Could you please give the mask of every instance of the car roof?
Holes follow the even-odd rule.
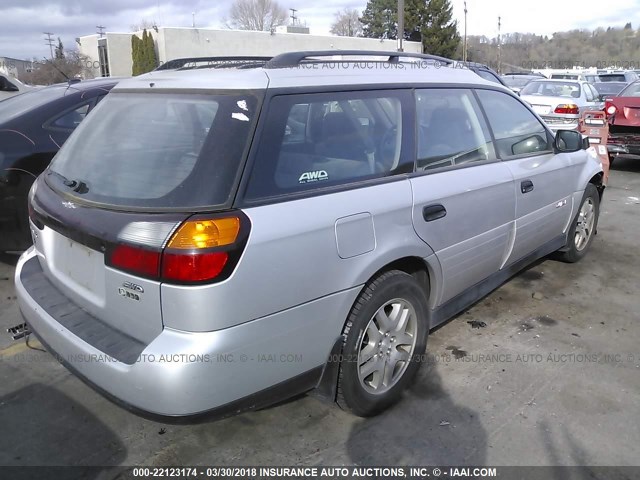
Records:
[[[376,59],[352,60],[337,60],[333,58],[326,60],[302,61],[296,64],[280,63],[275,62],[281,57],[287,60],[295,58],[296,52],[273,58],[274,66],[262,63],[251,67],[230,65],[224,68],[217,67],[164,70],[156,71],[120,82],[113,91],[162,89],[197,90],[263,90],[269,88],[282,88],[356,85],[360,86],[397,84],[402,85],[422,84],[429,83],[496,85],[479,77],[473,71],[456,65],[453,61],[446,59],[441,62],[434,59],[439,57],[425,56],[424,60],[418,54],[406,54],[416,58],[409,57],[407,61],[385,61]],[[375,52],[379,57],[406,56],[395,52]],[[372,52],[348,52],[351,55],[371,55]],[[337,57],[347,52],[335,50],[330,53]],[[313,55],[315,52],[298,52]]]

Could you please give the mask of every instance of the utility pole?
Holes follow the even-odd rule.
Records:
[[[50,47],[50,52],[51,58],[53,61],[54,54],[53,56],[53,51],[54,41],[52,37],[53,33],[51,32],[42,32],[48,37],[46,38],[45,39],[45,44],[49,45]]]
[[[468,13],[467,7],[467,3],[468,2],[464,1],[464,34],[463,55],[463,62],[467,62],[468,57],[467,50],[468,46],[467,41],[467,11]]]
[[[104,33],[105,27],[101,25],[96,26],[96,27],[98,30],[98,32],[97,32],[100,36],[101,39],[104,35]]]
[[[298,18],[296,15],[296,14],[298,10],[293,8],[291,8],[290,11],[291,11],[291,15],[290,17],[292,21],[292,26],[295,26]]]
[[[195,28],[195,12],[192,12],[192,27]]]
[[[399,52],[403,52],[404,22],[404,0],[398,0],[398,19],[397,40],[398,44],[397,51]]]
[[[498,20],[498,58],[497,73],[501,75],[501,18],[499,15]]]

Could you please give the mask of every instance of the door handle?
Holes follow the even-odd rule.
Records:
[[[423,217],[426,222],[434,221],[442,218],[446,216],[447,212],[444,206],[440,204],[435,204],[433,205],[428,205],[423,208]]]
[[[526,180],[521,182],[521,190],[522,194],[525,194],[534,190],[534,185],[532,181],[530,180]]]

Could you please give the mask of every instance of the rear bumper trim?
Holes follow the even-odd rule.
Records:
[[[20,272],[20,278],[22,285],[26,291],[43,309],[61,325],[82,340],[109,357],[128,365],[134,364],[147,346],[141,342],[100,321],[73,303],[50,282],[45,275],[36,255],[25,262]]]

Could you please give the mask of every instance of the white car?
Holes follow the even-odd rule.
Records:
[[[33,88],[24,84],[15,78],[0,73],[0,101],[15,95],[31,90]]]

